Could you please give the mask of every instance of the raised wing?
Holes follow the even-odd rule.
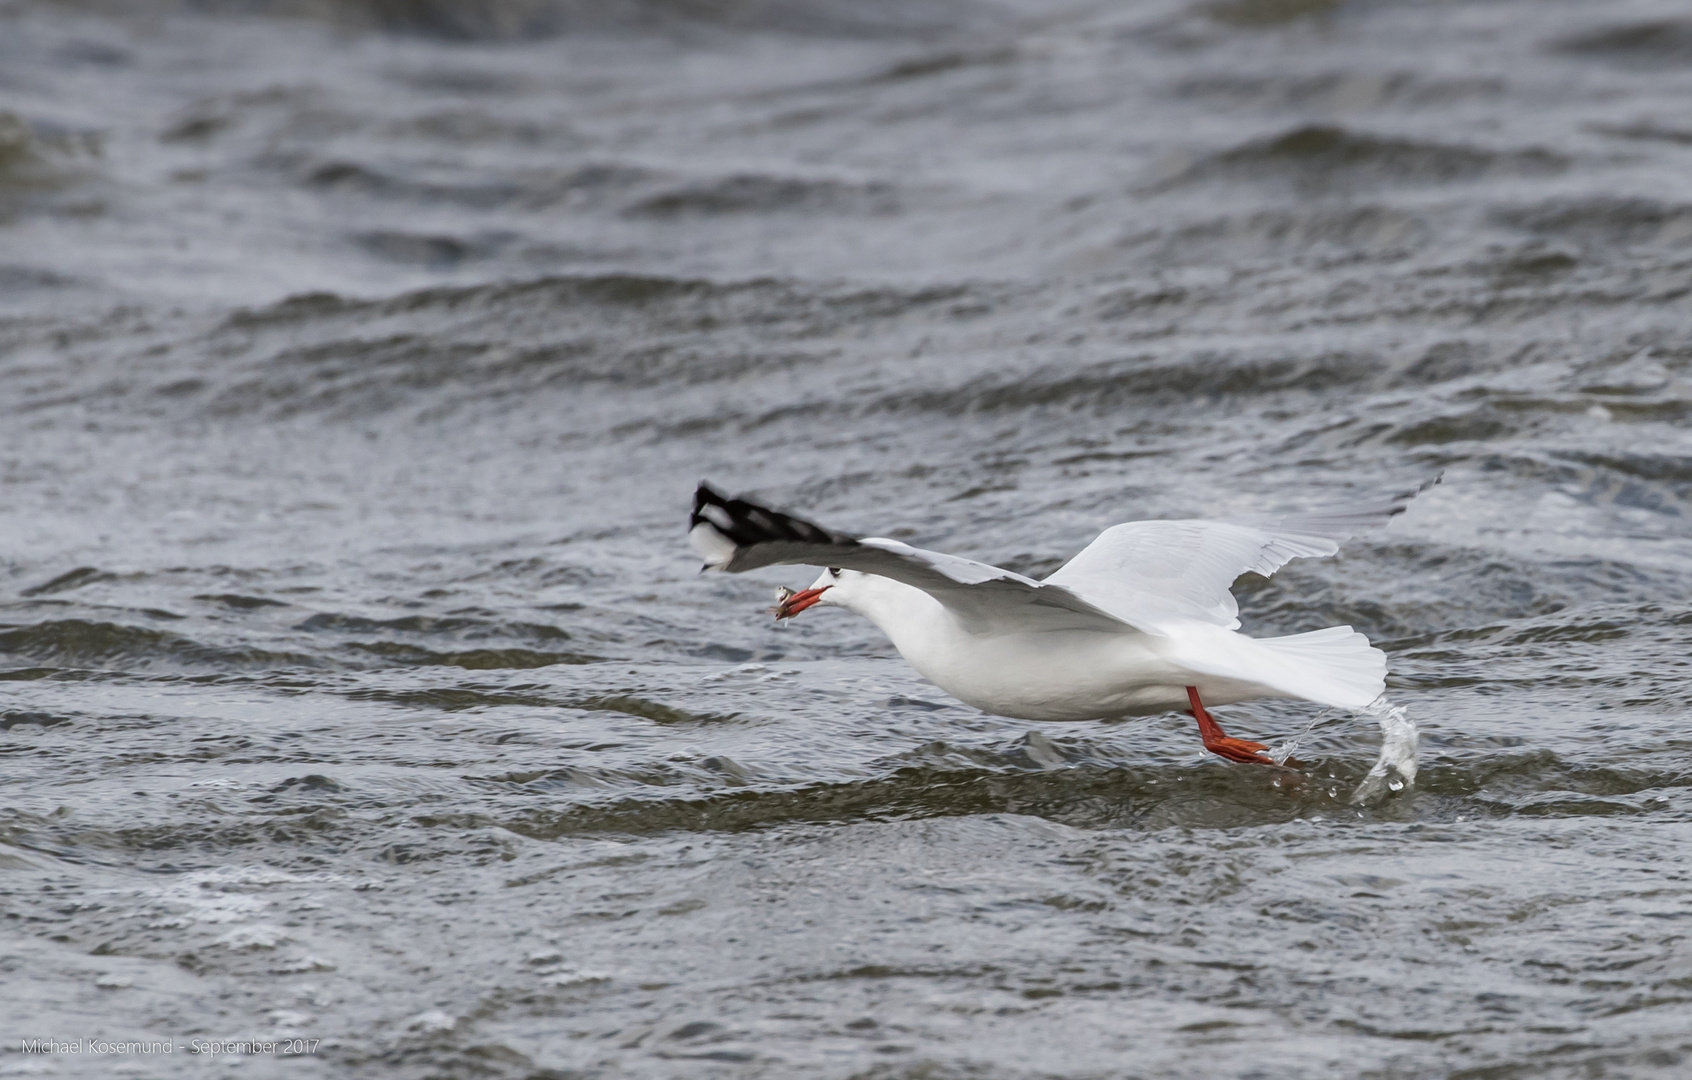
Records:
[[[1230,590],[1239,575],[1252,572],[1268,576],[1293,558],[1332,556],[1343,540],[1381,525],[1404,511],[1410,499],[1439,481],[1437,477],[1420,488],[1380,503],[1306,514],[1292,514],[1238,523],[1192,520],[1134,522],[1111,527],[1045,581],[1058,584],[1127,623],[1150,633],[1167,633],[1170,624],[1193,619],[1237,630],[1239,610]]]
[[[772,565],[793,564],[846,568],[884,577],[918,588],[941,601],[968,625],[987,629],[1006,620],[1025,628],[1090,628],[1118,632],[1127,630],[1122,621],[1059,584],[1039,582],[1007,570],[960,557],[915,548],[892,539],[854,537],[740,498],[729,499],[702,482],[695,493],[688,540],[705,560],[705,568],[735,573]]]

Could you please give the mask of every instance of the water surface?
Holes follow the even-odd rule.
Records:
[[[1297,2],[1046,4],[322,3],[70,4],[0,4],[0,888],[3,1070],[42,1075],[859,1078],[1190,1077],[1679,1077],[1692,1065],[1692,742],[1685,729],[1692,602],[1692,306],[1692,24],[1677,4]],[[1417,783],[1351,804],[1381,740],[1373,722],[1287,702],[1220,709],[1231,733],[1300,743],[1301,775],[1206,757],[1185,715],[1109,724],[1034,724],[979,715],[913,675],[867,622],[824,609],[778,628],[763,609],[809,570],[703,577],[683,541],[688,494],[702,476],[824,521],[1044,575],[1117,520],[1295,509],[1400,490],[1445,475],[1386,531],[1237,588],[1249,632],[1267,636],[1350,622],[1390,654],[1389,692],[1423,731]],[[172,1058],[24,1057],[19,1038],[173,1038]],[[307,1058],[191,1056],[191,1040],[320,1038]]]

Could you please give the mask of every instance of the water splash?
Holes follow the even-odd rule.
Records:
[[[1286,765],[1294,756],[1301,742],[1316,726],[1334,713],[1334,709],[1325,709],[1313,715],[1303,730],[1297,735],[1269,747],[1265,752],[1277,765]]]
[[[1417,772],[1418,730],[1405,707],[1392,704],[1384,694],[1359,712],[1378,718],[1382,729],[1383,741],[1378,759],[1350,797],[1350,804],[1360,804],[1374,797],[1384,789],[1396,792],[1413,785]]]

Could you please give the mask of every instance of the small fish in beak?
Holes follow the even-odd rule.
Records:
[[[831,586],[823,586],[819,588],[811,588],[796,592],[786,587],[779,588],[776,593],[777,603],[770,611],[778,620],[789,619],[818,602],[822,594]]]

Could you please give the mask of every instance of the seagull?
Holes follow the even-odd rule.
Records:
[[[738,573],[772,565],[799,564],[826,568],[809,589],[779,591],[774,615],[785,621],[816,605],[837,605],[871,620],[921,675],[960,701],[994,715],[1038,721],[1085,721],[1187,711],[1196,719],[1204,749],[1234,762],[1276,764],[1261,743],[1229,736],[1204,707],[1268,698],[1299,699],[1346,709],[1365,709],[1384,692],[1386,656],[1351,626],[1334,626],[1289,636],[1256,639],[1242,634],[1231,586],[1242,573],[1272,574],[1291,559],[1333,556],[1343,541],[1403,513],[1410,498],[1438,482],[1438,477],[1413,491],[1367,505],[1239,521],[1147,520],[1114,525],[1043,581],[974,560],[913,547],[893,539],[853,536],[742,498],[727,498],[703,481],[695,492],[688,539],[709,570]]]

